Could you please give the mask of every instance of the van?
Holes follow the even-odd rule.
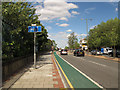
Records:
[[[108,53],[112,52],[112,48],[106,47],[107,48],[103,48],[103,54],[110,54]]]

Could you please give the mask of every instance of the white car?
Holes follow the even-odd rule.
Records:
[[[113,51],[112,48],[106,47],[108,48],[103,48],[104,52],[103,50],[103,54],[108,54],[112,52]]]
[[[101,51],[97,51],[97,53],[96,51],[97,55],[101,55],[102,54]]]
[[[62,49],[64,50],[61,50],[61,55],[67,55],[68,53],[66,49]]]
[[[59,49],[59,52],[61,52],[61,49]]]

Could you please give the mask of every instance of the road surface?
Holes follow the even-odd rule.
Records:
[[[81,57],[77,57],[72,54],[68,54],[70,55],[60,55],[60,56],[71,64],[78,69],[84,73],[92,79],[103,87],[106,88],[118,88],[118,63],[114,61],[110,60],[107,60],[99,58],[89,56]]]

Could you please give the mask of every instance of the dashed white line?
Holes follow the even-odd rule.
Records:
[[[73,57],[77,58],[88,61],[88,62],[98,65],[105,67],[106,67],[106,65],[98,63],[91,61],[89,61],[81,57],[77,57],[73,56]]]
[[[102,66],[106,67],[106,65],[101,64],[91,61],[87,61],[89,62]]]

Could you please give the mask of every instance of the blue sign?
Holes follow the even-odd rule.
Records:
[[[41,32],[41,26],[28,26],[28,32]]]
[[[102,47],[101,49],[101,53],[104,53],[104,49]]]

